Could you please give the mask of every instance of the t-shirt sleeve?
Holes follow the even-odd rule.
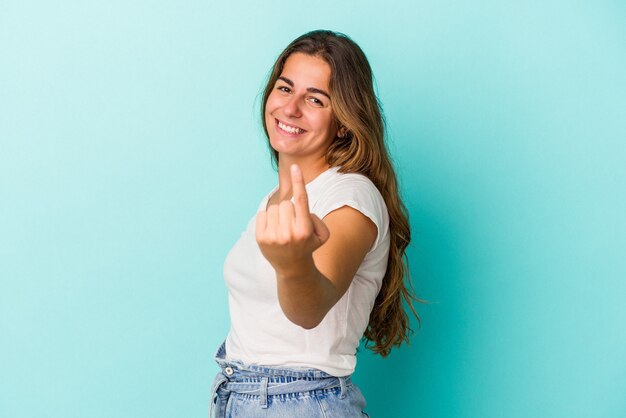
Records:
[[[367,177],[357,174],[344,174],[340,179],[321,192],[320,196],[311,208],[311,212],[315,214],[321,219],[331,212],[345,206],[349,206],[357,210],[369,218],[377,226],[377,237],[370,251],[374,250],[388,233],[388,214],[384,199],[376,187]]]

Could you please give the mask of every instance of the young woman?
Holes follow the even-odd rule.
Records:
[[[409,339],[409,322],[402,305],[403,299],[414,312],[411,301],[416,300],[405,282],[404,252],[410,240],[410,231],[405,208],[399,197],[395,173],[384,144],[384,122],[373,87],[370,65],[360,47],[345,35],[328,31],[314,31],[297,38],[284,50],[275,63],[263,95],[262,120],[278,171],[278,186],[263,199],[256,214],[226,258],[224,272],[229,294],[231,328],[226,340],[215,355],[221,370],[214,381],[211,408],[217,417],[343,417],[364,417],[365,400],[350,378],[356,366],[356,351],[360,340],[364,335],[376,353],[387,356],[392,348]]]

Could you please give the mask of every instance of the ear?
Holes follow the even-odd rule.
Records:
[[[337,137],[341,138],[345,138],[348,132],[348,130],[345,126],[341,126],[338,131],[337,133]]]

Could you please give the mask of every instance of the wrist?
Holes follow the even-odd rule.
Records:
[[[315,276],[318,272],[313,259],[312,255],[311,255],[297,261],[293,261],[287,265],[279,266],[274,266],[278,280],[295,280],[309,278]]]

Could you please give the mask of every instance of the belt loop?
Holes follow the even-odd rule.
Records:
[[[218,400],[216,397],[218,397],[217,392],[220,387],[225,383],[228,382],[228,378],[222,373],[218,373],[214,382],[211,389],[210,404],[209,413],[209,417],[212,417],[213,411]]]
[[[262,379],[261,377],[260,388],[260,404],[261,408],[265,409],[268,408],[267,401],[268,401],[267,396],[268,379],[267,377],[263,377]]]
[[[346,385],[347,377],[338,377],[340,385],[341,392],[340,395],[340,399],[344,399],[346,397],[347,393]]]

